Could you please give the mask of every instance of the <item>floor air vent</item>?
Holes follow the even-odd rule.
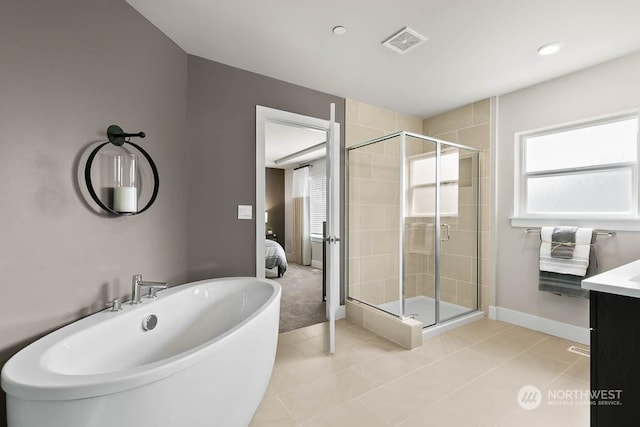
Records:
[[[427,38],[414,31],[407,27],[393,35],[382,43],[385,46],[396,52],[403,54],[423,43]]]
[[[574,345],[568,348],[568,352],[572,352],[583,356],[590,357],[590,348],[586,346],[578,345]]]

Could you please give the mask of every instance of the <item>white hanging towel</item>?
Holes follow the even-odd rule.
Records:
[[[576,230],[575,240],[575,244],[572,258],[554,258],[551,256],[552,244],[552,237],[555,227],[541,227],[540,266],[540,271],[543,271],[580,276],[585,276],[589,265],[589,258],[593,234],[593,228],[585,228],[581,227]]]

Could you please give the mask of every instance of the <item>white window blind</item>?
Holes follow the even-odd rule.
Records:
[[[310,230],[312,235],[322,236],[323,232],[323,222],[326,221],[326,176],[311,176],[309,181],[310,203],[310,222],[311,226]]]
[[[634,218],[638,216],[638,115],[627,115],[608,119],[588,122],[535,133],[524,134],[520,136],[519,177],[519,185],[515,186],[515,210],[520,217],[559,218]]]

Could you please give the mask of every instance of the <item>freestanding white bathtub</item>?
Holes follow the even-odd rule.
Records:
[[[225,278],[182,285],[160,292],[155,300],[143,299],[144,303],[134,306],[125,303],[121,312],[103,311],[87,317],[51,333],[17,353],[2,369],[2,387],[7,394],[8,427],[147,427],[247,427],[265,392],[272,371],[277,343],[281,287],[274,281],[251,278]],[[156,329],[144,331],[142,322],[151,314],[158,316]]]

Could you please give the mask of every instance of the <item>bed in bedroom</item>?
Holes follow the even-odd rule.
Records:
[[[282,277],[286,271],[287,267],[287,262],[285,252],[281,245],[275,241],[267,239],[265,241],[265,265],[266,269],[271,269],[277,267],[278,271],[278,277]]]

